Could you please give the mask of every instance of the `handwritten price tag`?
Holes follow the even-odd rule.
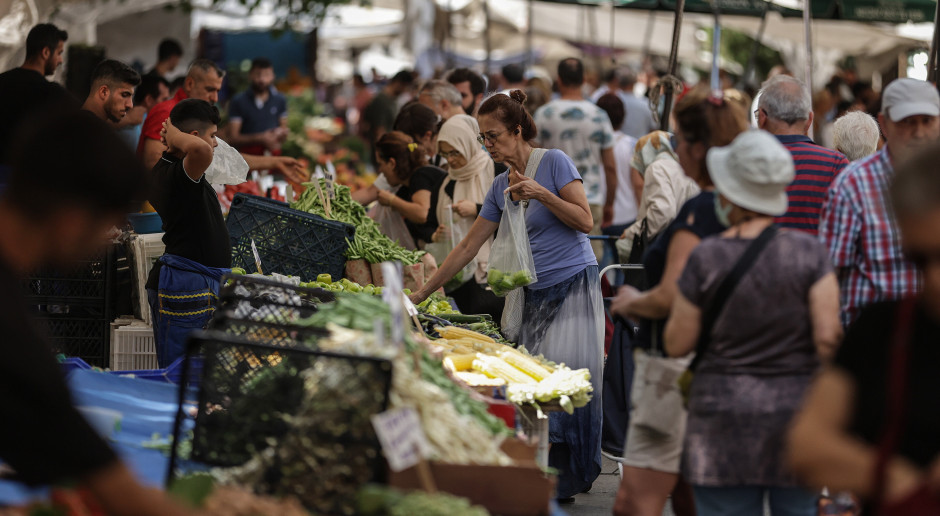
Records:
[[[409,407],[385,412],[371,416],[372,422],[391,470],[397,472],[410,468],[430,456],[431,448],[424,434],[417,412]]]

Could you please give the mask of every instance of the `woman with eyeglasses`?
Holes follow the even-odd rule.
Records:
[[[437,204],[440,189],[447,175],[440,169],[428,165],[426,152],[410,136],[398,131],[393,131],[383,135],[375,145],[378,170],[397,191],[378,190],[377,201],[402,216],[408,231],[419,249],[431,240],[438,226],[437,212],[434,208]]]
[[[437,139],[440,156],[447,160],[448,176],[442,186],[436,208],[439,226],[432,238],[433,243],[449,239],[449,229],[446,217],[452,217],[452,224],[459,235],[467,235],[483,205],[484,199],[493,182],[497,165],[478,141],[479,126],[475,118],[465,115],[457,115],[447,120],[443,125]],[[476,267],[469,276],[453,282],[459,285],[446,290],[463,313],[476,314],[490,314],[497,322],[501,318],[504,300],[485,288],[491,238],[484,243],[475,258]],[[505,171],[506,165],[498,164],[501,172]]]
[[[581,177],[570,158],[558,150],[534,149],[530,142],[537,136],[535,123],[523,106],[526,96],[521,90],[513,90],[510,95],[494,94],[480,106],[478,116],[480,139],[492,158],[509,166],[509,170],[497,176],[469,233],[458,245],[424,287],[410,297],[419,303],[470,262],[498,228],[506,201],[504,193],[511,194],[509,202],[521,203],[525,210],[525,221],[538,281],[524,288],[524,301],[516,312],[504,314],[504,331],[508,328],[507,321],[522,321],[515,334],[507,335],[529,351],[573,368],[589,368],[595,397],[587,406],[574,410],[573,415],[551,412],[549,465],[560,471],[556,496],[563,501],[573,501],[573,496],[588,490],[600,472],[601,397],[604,321],[598,266],[587,236],[594,225]]]
[[[663,346],[663,328],[672,308],[678,289],[677,282],[693,249],[705,238],[725,230],[715,213],[714,188],[705,158],[709,148],[731,144],[736,136],[747,129],[747,115],[740,105],[712,95],[708,87],[699,87],[686,94],[675,107],[676,132],[674,150],[685,173],[700,186],[701,192],[683,205],[675,218],[659,235],[646,252],[643,261],[649,290],[641,292],[630,286],[623,286],[610,307],[611,313],[638,322],[639,331],[635,339],[635,369],[631,395],[632,408],[623,457],[623,476],[614,509],[616,516],[660,516],[671,493],[674,512],[679,516],[695,514],[691,490],[680,478],[680,460],[685,432],[686,413],[679,391],[677,380],[691,360],[666,358]]]

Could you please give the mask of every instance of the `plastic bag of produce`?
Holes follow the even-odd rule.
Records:
[[[409,231],[401,214],[389,207],[376,203],[374,207],[370,210],[368,214],[379,226],[381,232],[406,249],[413,250],[418,249]]]
[[[346,276],[349,280],[362,285],[368,285],[373,283],[371,268],[369,264],[363,259],[359,259],[355,260],[350,260],[346,262],[345,269]]]
[[[425,251],[432,256],[438,264],[443,263],[447,256],[451,253],[458,243],[462,241],[465,236],[465,233],[460,224],[455,224],[452,206],[446,207],[446,220],[442,221],[446,229],[446,236],[443,241],[426,244]],[[445,284],[444,288],[446,293],[457,289],[468,281],[474,278],[474,273],[477,267],[477,262],[475,257],[467,265]]]
[[[517,203],[512,201],[509,193],[505,193],[505,205],[500,222],[498,232],[491,249],[486,281],[497,296],[504,296],[517,288],[526,286],[535,282],[537,278],[526,226],[524,201]]]
[[[249,172],[249,166],[245,160],[238,151],[233,148],[220,138],[216,138],[218,143],[214,151],[212,161],[205,173],[206,179],[211,185],[238,185],[243,183],[247,180],[247,176]]]

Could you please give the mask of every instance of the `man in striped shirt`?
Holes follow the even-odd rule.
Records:
[[[785,75],[776,75],[767,81],[761,91],[756,116],[758,127],[771,133],[790,151],[794,161],[796,176],[787,190],[789,205],[787,213],[776,219],[779,226],[817,235],[820,212],[830,186],[836,176],[849,162],[843,154],[815,144],[807,135],[813,121],[813,114],[810,93],[803,83],[793,77]]]
[[[940,140],[940,96],[935,86],[923,81],[903,77],[885,87],[879,121],[887,142],[882,150],[866,158],[854,162],[841,173],[831,187],[821,216],[819,238],[829,249],[830,257],[839,277],[843,325],[848,326],[865,306],[876,302],[900,299],[917,293],[922,286],[918,269],[903,256],[900,234],[888,196],[896,166]]]

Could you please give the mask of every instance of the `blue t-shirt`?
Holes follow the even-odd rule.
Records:
[[[286,98],[272,87],[268,98],[262,105],[258,106],[253,90],[249,89],[238,94],[231,99],[229,110],[229,119],[242,121],[241,134],[256,134],[280,127],[280,119],[287,116],[287,107]]]
[[[541,289],[553,286],[582,271],[586,266],[598,264],[586,234],[568,226],[554,215],[550,210],[538,201],[531,200],[526,211],[526,224],[538,281],[527,287],[531,289]],[[581,177],[570,158],[560,150],[549,150],[544,156],[536,172],[535,180],[557,197],[561,189],[573,181],[582,181]],[[484,201],[480,216],[492,222],[500,223],[505,202],[504,192],[508,185],[508,171],[496,177]]]

